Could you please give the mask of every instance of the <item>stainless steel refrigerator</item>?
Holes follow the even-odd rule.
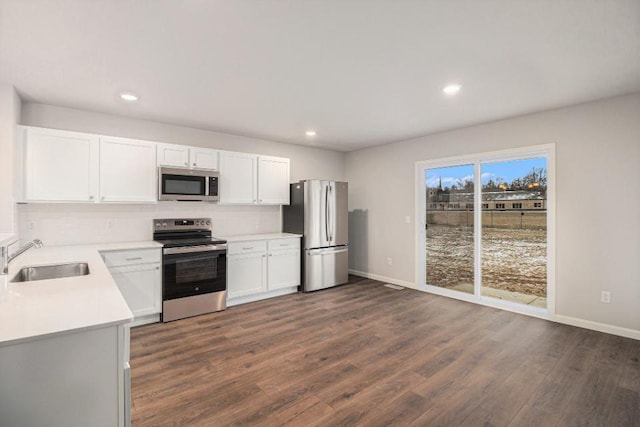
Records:
[[[322,289],[342,284],[348,282],[348,182],[343,182],[316,180],[304,180],[290,185],[290,205],[283,207],[283,231],[293,233],[302,234],[302,249],[301,290],[307,292]]]

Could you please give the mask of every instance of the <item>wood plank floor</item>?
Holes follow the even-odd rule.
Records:
[[[230,308],[225,311],[164,324],[153,324],[131,330],[132,400],[133,426],[218,426],[235,425],[270,426],[458,426],[640,426],[640,341],[567,326],[407,289],[399,291],[386,288],[380,282],[354,277],[347,285],[310,294],[296,294]]]

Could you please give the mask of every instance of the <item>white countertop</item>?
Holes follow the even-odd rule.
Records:
[[[256,240],[282,239],[289,238],[299,238],[303,236],[299,234],[285,233],[266,233],[264,234],[257,234],[239,235],[217,236],[217,237],[228,241],[229,242],[236,242]]]
[[[130,322],[134,318],[98,251],[119,250],[139,248],[162,248],[157,242],[140,242],[114,243],[93,245],[55,246],[30,249],[11,263],[8,275],[0,275],[0,345],[6,345],[39,337]],[[27,266],[66,263],[72,262],[88,262],[90,274],[85,276],[17,283],[9,282],[23,266]]]

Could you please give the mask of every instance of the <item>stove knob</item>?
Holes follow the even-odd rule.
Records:
[[[167,227],[167,223],[165,221],[163,224],[162,222],[162,227]]]
[[[207,226],[211,225],[211,221],[209,220],[207,220],[206,223]]]
[[[157,228],[160,228],[161,226],[161,222],[160,224],[159,222],[155,224],[156,229]]]
[[[200,224],[201,226],[201,221],[197,220],[199,221],[195,221],[195,224],[199,226]]]

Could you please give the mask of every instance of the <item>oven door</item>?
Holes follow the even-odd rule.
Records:
[[[165,248],[163,256],[163,301],[226,290],[226,249],[209,249],[194,247],[178,247],[176,248]]]

